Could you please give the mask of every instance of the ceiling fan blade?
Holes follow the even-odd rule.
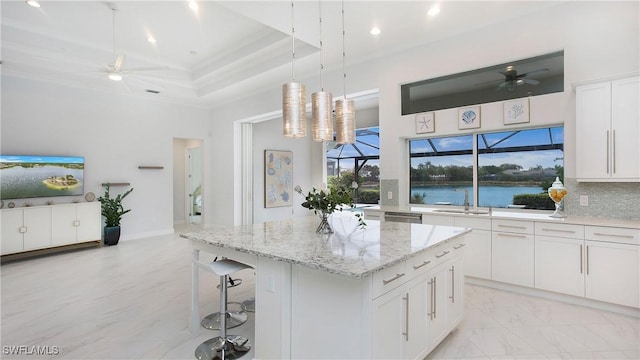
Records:
[[[124,73],[129,73],[145,71],[156,71],[167,70],[170,68],[167,66],[157,66],[155,67],[146,67],[132,68],[128,68],[128,69],[121,71]]]
[[[132,83],[138,83],[139,86],[144,88],[154,90],[163,91],[166,89],[156,83],[155,83],[148,81],[145,80],[137,76],[132,74],[132,75],[127,76],[128,81]]]
[[[521,79],[524,83],[532,85],[537,85],[541,82],[540,81],[533,79],[532,79],[525,78]]]
[[[123,64],[126,55],[121,53],[122,54],[118,54],[117,58],[116,58],[113,66],[113,70],[117,72],[119,72]]]
[[[540,69],[532,71],[519,75],[517,76],[520,78],[528,76],[531,76],[532,74],[544,72],[548,72],[550,70],[547,68],[543,68],[545,69]]]

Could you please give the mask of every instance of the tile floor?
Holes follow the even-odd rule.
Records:
[[[188,330],[191,276],[189,242],[175,234],[122,242],[117,246],[83,250],[6,263],[1,266],[1,359],[194,359],[194,349],[203,341],[218,334],[214,331],[204,330],[195,337]],[[450,335],[429,355],[428,359],[640,359],[640,321],[636,318],[470,285],[466,285],[466,316],[457,330]],[[217,311],[217,277],[203,272],[200,278],[200,308],[202,314]],[[237,275],[245,282],[240,286],[230,290],[229,301],[241,301],[253,296],[253,271],[249,269]],[[244,336],[253,337],[253,314],[249,313],[249,321],[231,332]],[[55,356],[35,356],[22,350],[15,354],[17,345],[33,352],[35,346],[49,354],[60,352]]]

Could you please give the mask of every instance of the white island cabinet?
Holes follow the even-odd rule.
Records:
[[[463,314],[463,255],[467,228],[367,220],[367,229],[360,229],[356,218],[350,213],[333,215],[330,221],[335,232],[328,236],[315,234],[318,218],[313,216],[239,227],[216,226],[199,232],[180,235],[192,241],[194,259],[199,256],[199,251],[205,251],[256,266],[256,304],[254,349],[256,359],[300,359],[304,358],[347,359],[385,358],[422,359],[461,321]],[[198,286],[192,286],[192,331],[199,332]],[[193,284],[199,284],[197,265],[193,271]]]

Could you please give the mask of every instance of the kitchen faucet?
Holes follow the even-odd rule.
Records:
[[[467,189],[463,189],[464,193],[464,210],[467,211],[469,210],[469,193]],[[460,191],[456,189],[455,191]]]

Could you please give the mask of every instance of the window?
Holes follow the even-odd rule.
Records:
[[[379,196],[379,127],[372,127],[356,130],[356,142],[353,144],[337,144],[333,142],[328,142],[327,147],[326,160],[328,183],[341,186],[350,187],[352,182],[356,181],[359,185],[356,191],[356,202],[363,204],[378,204]]]
[[[563,127],[546,128],[490,133],[481,133],[476,135],[476,149],[473,144],[473,135],[413,140],[409,142],[410,150],[410,202],[414,204],[449,205],[464,205],[465,190],[467,190],[470,204],[474,205],[474,193],[478,193],[476,205],[482,207],[544,209],[553,209],[553,204],[546,194],[546,190],[557,176],[563,179]],[[473,165],[473,154],[477,154],[477,169]],[[473,178],[477,179],[477,190],[473,186]]]
[[[417,204],[448,205],[464,205],[465,191],[467,190],[469,199],[473,199],[473,140],[472,135],[415,140],[410,141],[411,166],[410,173],[410,203]]]

